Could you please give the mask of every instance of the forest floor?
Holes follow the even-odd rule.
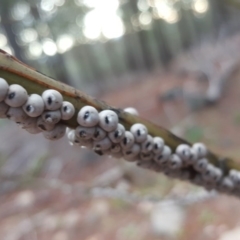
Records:
[[[211,197],[191,203],[179,204],[169,200],[164,204],[160,200],[167,196],[171,199],[185,197],[189,194],[197,194],[201,192],[200,188],[184,182],[169,179],[161,175],[142,170],[131,164],[118,160],[97,156],[89,151],[69,146],[66,139],[55,142],[48,142],[41,136],[30,135],[24,132],[12,123],[2,121],[0,127],[0,162],[1,166],[0,177],[1,181],[0,190],[0,239],[5,240],[121,240],[165,240],[169,239],[190,240],[232,240],[240,239],[240,201],[232,197],[221,195]],[[163,103],[159,100],[161,94],[172,88],[181,84],[179,79],[170,74],[155,74],[142,76],[138,83],[126,86],[103,96],[102,99],[111,105],[124,108],[129,106],[137,108],[141,116],[169,129],[173,130],[190,141],[203,141],[214,151],[224,155],[230,156],[238,160],[240,155],[240,107],[240,71],[237,71],[229,82],[225,95],[218,104],[195,112],[190,112],[183,100],[171,101]],[[151,197],[156,200],[146,200],[146,196]]]

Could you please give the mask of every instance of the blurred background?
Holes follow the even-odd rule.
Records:
[[[77,88],[114,106],[121,107],[135,107],[142,116],[168,129],[192,142],[203,141],[213,150],[223,155],[239,159],[240,99],[240,2],[235,0],[70,0],[0,0],[0,48],[43,73]],[[184,182],[169,179],[158,174],[139,169],[135,165],[119,160],[98,156],[88,150],[69,146],[66,138],[56,142],[47,141],[41,136],[28,134],[9,121],[0,120],[0,238],[4,240],[79,240],[150,240],[193,240],[233,240],[240,239],[240,208],[239,200],[225,196],[207,192],[200,188]]]

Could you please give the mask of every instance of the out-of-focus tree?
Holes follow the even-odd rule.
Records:
[[[164,66],[183,49],[187,48],[200,39],[206,34],[214,30],[219,21],[220,7],[223,14],[225,8],[216,0],[167,0],[163,1],[155,0],[67,0],[20,0],[2,0],[0,4],[1,8],[1,25],[6,36],[17,57],[34,66],[41,71],[76,86],[87,86],[91,81],[96,86],[101,86],[104,81],[115,84],[115,78],[133,71],[147,71]]]

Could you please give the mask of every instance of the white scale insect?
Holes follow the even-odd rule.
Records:
[[[8,92],[9,86],[5,79],[1,78],[0,79],[0,102],[4,101],[6,97]]]
[[[82,108],[81,109],[78,113],[77,118],[77,122],[78,122],[80,126],[88,127],[92,127],[96,126],[99,122],[99,114],[97,110],[94,107],[90,106],[86,106]]]
[[[65,101],[64,100],[61,106],[61,116],[62,120],[67,120],[71,119],[74,115],[75,113],[75,109],[72,103]]]
[[[146,126],[140,123],[136,123],[131,126],[130,130],[134,137],[136,142],[138,143],[142,143],[143,142],[147,139],[148,131],[146,127],[144,127]]]
[[[39,116],[43,113],[44,109],[44,103],[42,97],[37,94],[31,94],[26,102],[22,107],[26,114],[31,117],[37,117]]]
[[[230,171],[228,176],[223,177],[222,170],[209,163],[206,157],[208,152],[206,146],[202,143],[194,143],[191,148],[188,144],[182,144],[177,147],[176,151],[173,155],[171,149],[167,146],[162,138],[149,135],[146,127],[140,123],[132,124],[130,131],[126,131],[124,126],[119,123],[118,116],[113,110],[105,110],[98,112],[93,106],[85,106],[78,112],[77,121],[81,125],[75,130],[70,130],[68,134],[69,141],[78,145],[93,148],[97,151],[102,151],[103,154],[109,154],[118,157],[124,156],[129,161],[139,161],[138,165],[144,167],[153,169],[156,171],[163,171],[170,176],[185,179],[189,177],[189,172],[181,168],[187,163],[193,166],[199,173],[198,178],[192,180],[197,184],[202,185],[209,189],[216,187],[221,190],[230,193],[239,191],[240,185],[240,172],[233,170]],[[10,85],[2,78],[0,78],[0,118],[8,117],[20,125],[25,130],[33,134],[43,132],[44,137],[51,140],[56,140],[64,136],[67,127],[64,124],[58,123],[62,120],[69,120],[75,115],[75,109],[72,103],[63,100],[62,96],[58,91],[51,89],[44,91],[41,96],[36,94],[32,94],[28,97],[27,91],[21,86],[17,84]],[[139,114],[131,109],[125,109],[124,111],[136,115]]]
[[[60,109],[63,101],[63,97],[62,96],[58,91],[51,89],[47,90],[45,90],[42,94],[42,98],[44,102],[46,110],[56,110]]]
[[[114,111],[110,110],[104,110],[99,113],[99,124],[101,128],[107,132],[111,132],[116,130],[118,126],[118,116]]]
[[[8,92],[5,99],[5,103],[11,107],[20,107],[24,105],[22,104],[25,104],[28,98],[28,95],[26,90],[21,86],[17,84],[13,84],[9,86]]]

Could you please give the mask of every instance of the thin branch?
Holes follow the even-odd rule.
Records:
[[[120,109],[107,105],[106,103],[91,97],[81,91],[64,84],[40,73],[21,62],[12,56],[0,50],[0,77],[4,78],[10,84],[18,84],[24,87],[29,94],[36,93],[41,95],[44,90],[49,89],[55,89],[61,93],[65,101],[71,102],[74,106],[76,110],[75,116],[70,121],[63,121],[69,128],[76,128],[78,125],[77,120],[77,113],[84,105],[90,105],[94,107],[99,111],[106,109],[110,109],[116,112],[119,118],[119,122],[124,125],[127,130],[135,123],[141,123],[146,126],[150,135],[154,136],[158,136],[164,139],[165,142],[174,152],[179,144],[191,144],[184,140],[176,136],[167,130],[148,121],[140,117],[127,113]],[[233,169],[240,170],[240,165],[235,161],[231,159],[219,156],[209,151],[207,157],[208,161],[223,171],[223,175],[226,176],[232,168]],[[185,169],[190,172],[189,182],[196,176],[197,172],[190,166]],[[153,162],[151,169],[157,171],[157,164]]]

